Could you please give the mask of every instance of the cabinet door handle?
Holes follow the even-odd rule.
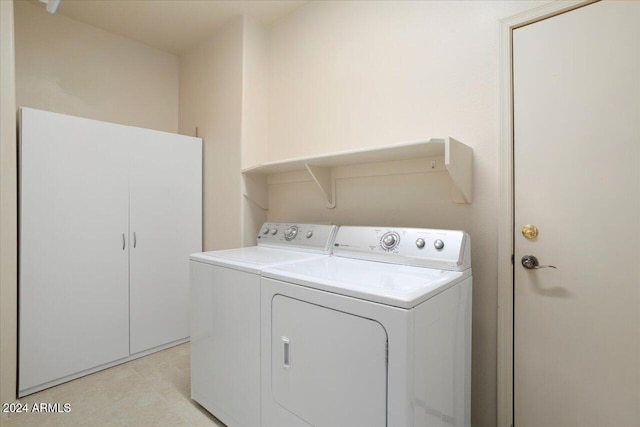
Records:
[[[125,250],[126,245],[125,240],[125,235],[126,234],[122,233],[122,250]]]
[[[134,231],[133,236],[134,239],[133,246],[135,249],[137,244],[136,234]]]

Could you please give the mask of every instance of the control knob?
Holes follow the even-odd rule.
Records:
[[[444,248],[444,242],[442,240],[438,239],[434,241],[434,247],[438,250],[440,250]]]
[[[381,245],[382,249],[389,251],[394,249],[398,244],[400,239],[398,234],[394,232],[389,232],[384,235],[383,236],[381,240]]]
[[[266,235],[267,234],[269,233],[269,229],[270,228],[267,227],[263,228],[262,233]]]
[[[416,246],[420,249],[424,248],[425,244],[425,240],[422,238],[418,238],[415,243],[416,243]]]
[[[271,234],[274,235],[276,235],[278,231],[278,230],[279,229],[275,228],[271,230]]]
[[[313,230],[312,232],[311,230],[307,232],[306,235],[307,238],[311,238],[313,235]]]
[[[298,230],[297,226],[291,226],[285,230],[285,238],[288,242],[289,241],[293,240],[296,236],[298,232]]]

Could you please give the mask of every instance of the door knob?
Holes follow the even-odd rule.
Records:
[[[538,260],[535,256],[531,255],[526,255],[522,257],[521,262],[522,266],[528,269],[535,269],[550,268],[557,269],[557,267],[550,265],[539,265],[539,261]]]
[[[522,227],[522,234],[526,239],[531,240],[535,239],[538,235],[538,230],[536,226],[528,224]]]

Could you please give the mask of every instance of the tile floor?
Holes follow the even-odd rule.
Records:
[[[56,427],[79,426],[216,426],[225,426],[196,403],[190,399],[190,349],[187,343],[120,365],[92,374],[20,399],[24,403],[28,403],[30,408],[33,403],[70,403],[71,411],[67,413],[30,413],[12,414],[8,419],[4,413],[0,423],[3,427],[28,426]]]

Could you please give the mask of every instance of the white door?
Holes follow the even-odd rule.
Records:
[[[130,188],[130,311],[131,315],[130,338],[132,354],[181,339],[189,337],[189,254],[202,251],[201,162],[201,139],[139,128],[130,128],[131,171]]]
[[[640,2],[603,2],[590,5],[513,31],[514,88],[515,276],[514,420],[517,427],[539,426],[554,427],[638,426],[640,422]],[[550,264],[558,268],[526,269],[520,261],[526,255],[534,255],[542,266]],[[526,239],[520,229],[528,224],[537,226],[539,233],[536,238]]]
[[[127,127],[48,112],[24,108],[21,111],[20,194],[19,387],[21,395],[35,387],[129,355],[128,260],[128,195],[129,171],[128,148],[122,136]]]
[[[378,427],[386,426],[387,371],[386,362],[387,333],[378,322],[276,294],[272,301],[271,364],[271,390],[273,399],[291,415],[285,419],[268,421],[267,426],[280,426],[353,427],[357,426]]]

